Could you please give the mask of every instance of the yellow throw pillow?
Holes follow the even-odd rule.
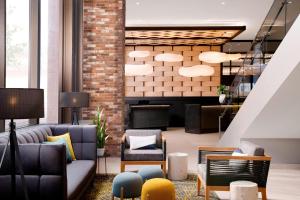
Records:
[[[76,159],[72,145],[72,144],[71,140],[70,135],[69,133],[65,133],[65,134],[57,136],[47,136],[47,141],[50,142],[54,142],[62,138],[64,138],[67,143],[67,144],[69,148],[72,159],[72,160],[76,160]]]

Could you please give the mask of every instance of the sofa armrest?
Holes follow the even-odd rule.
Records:
[[[234,147],[219,147],[203,146],[199,146],[198,149],[198,163],[206,163],[206,155],[213,154],[224,155],[228,155],[232,154],[232,152],[238,148]]]
[[[29,199],[44,199],[48,200],[53,199],[67,199],[67,190],[66,159],[66,149],[65,145],[31,144],[21,144],[19,145],[21,161],[29,193]],[[7,186],[9,186],[10,178],[9,173],[10,175],[10,149],[8,148],[6,152],[2,168],[0,170],[0,190],[1,196],[5,199],[9,199],[10,191],[11,190],[7,190]],[[0,153],[1,155],[4,149],[4,145],[0,145]],[[17,169],[17,175],[19,172]]]
[[[66,133],[70,133],[70,135],[75,155],[77,160],[94,160],[96,161],[97,156],[96,152],[97,150],[96,143],[97,139],[96,134],[96,126],[94,125],[52,125],[50,127],[53,135],[61,135]]]

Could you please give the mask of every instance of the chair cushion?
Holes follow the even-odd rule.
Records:
[[[95,171],[94,169],[95,167],[95,161],[89,160],[77,160],[67,165],[67,186],[68,190],[67,195],[68,193],[68,199],[73,199],[80,194],[80,193],[85,186],[93,175]]]
[[[131,129],[130,130],[126,130],[125,134],[126,136],[126,147],[130,147],[130,141],[129,136],[149,136],[156,135],[156,142],[157,148],[161,148],[162,147],[161,130],[154,130],[138,129],[134,129],[136,130]]]
[[[143,150],[135,150],[125,149],[124,154],[124,160],[131,161],[162,161],[163,159],[163,153],[162,149],[158,149],[150,150],[147,149]]]
[[[121,196],[121,189],[123,186],[123,197],[126,198],[135,198],[140,196],[141,194],[142,187],[143,183],[141,176],[135,173],[131,172],[125,172],[116,176],[113,181],[112,192],[114,196],[120,198]]]
[[[241,141],[241,144],[240,142],[239,148],[244,154],[248,154],[250,156],[264,156],[264,148],[261,147],[253,143],[246,141]]]
[[[198,174],[201,176],[202,180],[206,182],[206,164],[198,164]]]

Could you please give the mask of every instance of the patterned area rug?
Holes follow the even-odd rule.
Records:
[[[112,182],[115,175],[98,175],[95,180],[92,186],[87,192],[83,199],[86,200],[111,200],[111,196]],[[203,189],[201,191],[201,195],[197,197],[197,179],[195,175],[189,175],[187,180],[181,181],[172,181],[175,185],[176,189],[176,200],[204,200]],[[219,200],[214,192],[211,192],[210,200]],[[119,198],[114,198],[117,199]]]

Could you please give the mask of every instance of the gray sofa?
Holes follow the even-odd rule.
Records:
[[[80,199],[92,181],[96,173],[96,126],[68,125],[40,125],[18,130],[17,135],[26,182],[30,199],[56,200],[63,199]],[[66,147],[62,145],[41,144],[46,140],[47,135],[59,135],[70,132],[71,139],[77,161],[67,164],[66,161]],[[3,165],[0,171],[0,189],[1,199],[10,199],[10,183],[11,179],[10,172],[10,154],[8,149],[5,156]],[[0,133],[0,154],[1,156],[8,138],[8,133]],[[23,194],[21,188],[20,176],[17,174],[17,199],[23,199]]]

